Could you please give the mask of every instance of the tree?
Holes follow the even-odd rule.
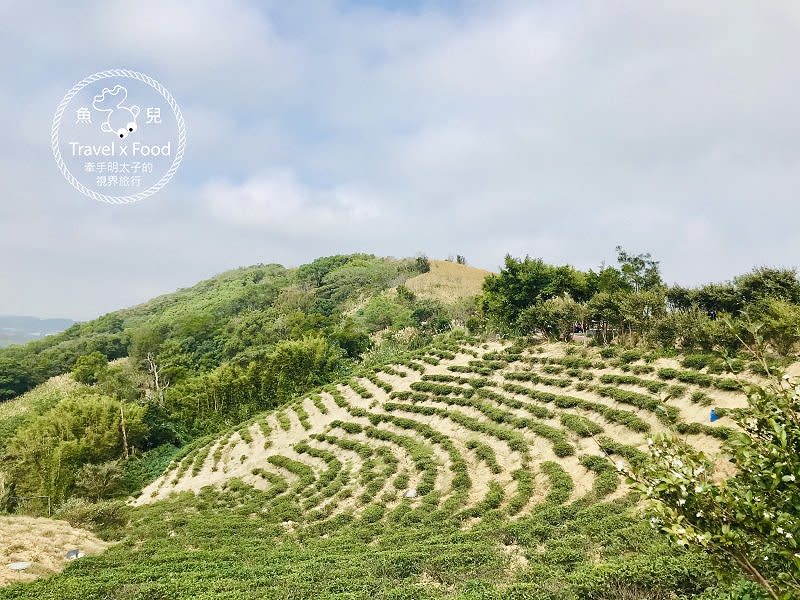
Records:
[[[301,340],[292,340],[283,342],[277,345],[274,352],[269,356],[265,371],[267,393],[281,402],[289,399],[317,385],[327,383],[341,365],[342,351],[338,346],[331,345],[327,340],[317,337],[308,337]]]
[[[666,290],[665,295],[668,307],[674,311],[687,312],[691,310],[693,305],[691,290],[687,288],[677,285],[675,285],[670,287]]]
[[[0,356],[0,401],[6,400],[14,397],[24,392],[37,383],[32,373],[33,365],[22,363],[15,357]]]
[[[666,307],[664,294],[660,289],[650,289],[618,294],[620,311],[623,322],[627,327],[630,334],[644,335],[650,331],[655,322],[664,316]]]
[[[797,277],[796,271],[792,269],[783,269],[763,267],[754,270],[750,273],[734,278],[734,285],[741,298],[742,303],[746,304],[768,299],[781,300],[795,304],[800,304],[800,282]]]
[[[357,358],[369,349],[372,343],[367,331],[356,323],[353,319],[347,318],[337,327],[331,333],[331,337],[347,354],[348,358]]]
[[[118,491],[123,481],[123,470],[119,459],[96,464],[88,463],[83,465],[77,472],[75,476],[75,486],[77,494],[95,502],[109,497]]]
[[[372,333],[389,328],[400,328],[414,325],[412,314],[411,303],[404,299],[402,292],[398,297],[393,298],[387,295],[379,295],[371,297],[364,306],[358,310],[357,319],[368,331]]]
[[[161,366],[159,366],[154,355],[149,352],[145,358],[147,371],[150,380],[151,394],[160,407],[164,405],[164,392],[170,385],[169,381],[164,378]]]
[[[80,383],[91,385],[96,384],[101,378],[108,368],[108,358],[98,350],[87,355],[82,356],[77,359],[73,368],[72,374],[74,379]]]
[[[428,257],[423,254],[416,257],[415,262],[415,269],[421,273],[426,273],[430,271],[431,267]]]
[[[660,273],[659,262],[652,259],[651,253],[645,253],[634,255],[627,252],[620,246],[616,246],[617,258],[623,278],[634,291],[650,290],[663,285]]]
[[[575,325],[585,321],[587,312],[585,306],[576,302],[568,297],[553,298],[524,310],[519,319],[523,332],[539,332],[553,339],[567,340],[573,332]]]
[[[98,392],[125,402],[137,402],[141,400],[142,396],[142,388],[144,387],[146,376],[137,369],[128,361],[124,361],[122,364],[110,365],[99,380],[97,386]]]
[[[623,291],[628,291],[632,289],[619,270],[613,267],[602,265],[597,273],[591,269],[587,274],[587,278],[590,297],[598,293],[604,292],[608,294]]]
[[[504,267],[499,274],[487,277],[483,286],[483,293],[479,300],[479,306],[483,315],[499,325],[514,328],[519,325],[518,320],[523,310],[552,298],[568,295],[576,301],[586,301],[590,296],[589,282],[585,274],[568,265],[558,266],[549,265],[540,259],[532,259],[527,256],[521,261],[506,255]]]
[[[800,595],[800,471],[800,386],[777,383],[750,390],[748,407],[732,414],[742,431],[731,438],[727,445],[734,470],[721,474],[714,473],[712,462],[702,453],[673,435],[662,435],[651,440],[651,459],[629,471],[631,481],[648,499],[652,525],[666,533],[679,545],[702,549],[716,561],[722,576],[740,572],[759,584],[774,600],[787,600]]]
[[[611,341],[620,327],[622,320],[619,293],[598,292],[587,304],[587,318],[598,326],[600,336],[602,343],[607,343]]]
[[[728,313],[733,315],[739,312],[743,307],[742,301],[733,284],[727,283],[718,284],[711,283],[702,286],[692,291],[691,296],[695,305],[700,309],[706,312]]]
[[[779,353],[784,356],[790,356],[800,343],[800,306],[781,300],[774,299],[765,302],[763,307],[755,307],[748,315],[761,324],[759,334]]]
[[[127,450],[133,447],[141,448],[146,444],[147,428],[143,421],[145,408],[137,405],[125,405],[108,397],[92,394],[62,400],[52,409],[16,431],[7,443],[5,463],[21,495],[50,495],[57,502],[67,497],[73,488],[76,472],[85,463],[100,463],[124,457]]]
[[[420,299],[413,301],[410,305],[412,322],[422,330],[437,333],[444,331],[450,328],[450,319],[445,305],[439,301],[434,299]]]
[[[169,326],[163,323],[148,323],[140,327],[132,334],[129,355],[136,364],[143,362],[148,354],[158,355],[161,347],[169,336],[170,332]]]
[[[327,275],[333,271],[345,265],[352,260],[364,255],[336,255],[332,256],[319,258],[310,263],[300,266],[297,271],[297,280],[302,284],[309,286],[318,287],[322,286]]]

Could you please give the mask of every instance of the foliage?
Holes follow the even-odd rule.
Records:
[[[135,455],[123,462],[123,482],[122,487],[125,494],[136,495],[145,486],[162,474],[181,450],[171,443],[163,443],[143,453]],[[152,429],[151,431],[151,445],[152,443]]]
[[[800,386],[782,385],[771,389],[762,387],[751,390],[748,407],[731,415],[744,432],[730,437],[728,446],[735,471],[733,476],[715,478],[708,457],[672,436],[655,437],[651,449],[652,460],[633,470],[630,476],[650,501],[652,516],[651,522],[681,545],[702,548],[717,560],[724,572],[731,573],[739,570],[762,586],[773,599],[789,599],[800,595],[800,549],[797,538],[800,534],[800,454]]]
[[[73,378],[80,383],[91,385],[96,383],[104,374],[108,368],[108,358],[99,351],[95,351],[90,354],[79,357],[76,361],[72,371]]]
[[[519,262],[507,254],[504,266],[498,275],[488,276],[484,284],[483,294],[479,301],[482,313],[495,324],[516,327],[523,310],[552,298],[560,297],[566,294],[578,301],[588,299],[589,283],[586,275],[567,265],[559,267],[548,265],[540,259],[532,259],[527,256]]]
[[[760,324],[758,333],[770,342],[781,355],[790,355],[795,351],[800,341],[800,306],[791,303],[784,300],[770,299],[760,307],[750,311],[749,317]]]
[[[430,271],[430,262],[426,255],[420,255],[416,257],[415,262],[416,269],[421,273],[425,273]]]
[[[71,498],[61,505],[54,515],[55,518],[65,520],[75,527],[92,529],[96,530],[106,537],[116,534],[120,528],[127,523],[128,509],[124,502],[118,500],[110,501],[92,502],[79,498]]]
[[[49,411],[16,431],[6,445],[6,455],[3,462],[21,495],[50,495],[57,504],[72,492],[79,469],[86,464],[96,464],[120,458],[133,448],[145,446],[147,429],[143,422],[144,408],[136,405],[126,405],[105,396],[87,394],[80,397],[65,399]],[[121,423],[124,414],[124,429]]]
[[[552,339],[565,340],[572,334],[576,323],[581,323],[585,321],[587,312],[585,306],[573,300],[569,297],[559,297],[548,299],[541,303],[527,308],[520,313],[519,320],[520,327],[523,332],[540,333]]]
[[[402,285],[406,278],[431,268],[428,260],[390,260],[361,254],[323,258],[294,270],[268,264],[229,272],[195,286],[75,327],[34,344],[0,351],[0,399],[13,397],[52,375],[74,371],[79,382],[62,393],[38,391],[11,401],[5,416],[0,405],[0,467],[20,494],[52,494],[61,516],[109,535],[128,540],[103,556],[73,565],[58,579],[0,593],[0,597],[339,597],[590,598],[695,596],[715,586],[702,551],[668,548],[662,532],[646,530],[631,498],[599,503],[616,489],[617,477],[604,457],[584,455],[580,437],[591,436],[604,452],[641,466],[645,457],[637,448],[599,435],[619,424],[634,432],[648,432],[653,415],[677,431],[728,438],[734,450],[742,438],[727,428],[682,422],[680,412],[662,398],[688,392],[673,382],[737,392],[739,383],[721,374],[744,366],[733,357],[758,323],[775,350],[793,353],[797,343],[798,283],[793,271],[762,269],[724,284],[691,289],[664,286],[653,257],[618,250],[619,266],[587,271],[508,257],[501,273],[488,279],[476,315],[470,306],[451,307],[416,296]],[[294,451],[325,463],[319,474],[293,458],[272,455],[266,467],[247,468],[248,477],[260,477],[262,490],[230,478],[223,489],[179,496],[149,507],[127,508],[121,503],[84,501],[136,493],[166,468],[177,477],[198,474],[209,459],[217,469],[226,443],[254,443],[256,421],[270,435],[259,412],[275,408],[276,430],[313,426],[312,405],[327,415],[331,399],[358,421],[331,424],[362,439],[346,448],[361,455],[363,472],[306,442],[293,446]],[[576,325],[598,332],[598,339],[640,344],[638,348],[608,348],[602,361],[576,346],[562,359],[526,352],[524,343],[482,356],[461,346],[455,321],[470,322],[470,331],[493,329],[568,338]],[[495,475],[506,458],[485,441],[492,436],[522,458],[509,493],[501,481],[488,481],[483,497],[467,505],[470,482],[465,455]],[[573,503],[574,480],[557,461],[531,466],[535,437],[547,441],[553,453],[593,471],[592,491]],[[441,431],[412,418],[417,415],[448,420],[476,435],[462,449]],[[680,369],[665,370],[649,363],[668,352],[641,349],[645,343],[693,350]],[[393,443],[412,459],[404,468],[371,454],[364,441]],[[409,377],[410,385],[376,410],[381,394],[392,387],[372,369],[387,365],[386,374]],[[465,353],[474,356],[420,379],[415,372]],[[600,401],[540,390],[541,385],[601,394]],[[771,558],[758,571],[783,585],[780,561]],[[451,471],[452,493],[443,495],[436,482],[442,463]],[[747,587],[737,581],[718,585],[719,598]],[[348,477],[362,482],[364,493],[349,497]],[[397,495],[414,484],[420,497],[410,503]],[[605,373],[599,382],[590,369],[621,368],[626,375]],[[342,394],[331,382],[349,380],[355,396]],[[326,432],[326,444],[354,443]],[[647,411],[622,410],[605,397]],[[735,476],[724,485],[728,494],[739,485]],[[224,446],[211,446],[222,430]],[[783,495],[786,508],[798,499]],[[692,395],[699,405],[712,400]]]
[[[123,479],[123,470],[120,460],[113,460],[97,464],[91,463],[84,463],[75,473],[75,486],[77,495],[95,502],[111,496],[120,489]]]
[[[368,345],[366,335],[343,315],[356,302],[397,285],[420,269],[414,260],[380,259],[366,253],[322,258],[291,271],[278,265],[261,265],[229,271],[189,288],[157,298],[139,306],[111,313],[93,321],[77,324],[63,332],[25,345],[0,349],[0,401],[15,397],[53,376],[71,371],[79,359],[98,351],[112,361],[129,355],[140,370],[148,353],[154,356],[166,379],[174,385],[195,378],[239,357],[270,353],[280,341],[315,335],[338,341],[351,359],[357,359]],[[95,378],[89,369],[86,382]]]
[[[653,260],[650,253],[646,253],[635,255],[631,254],[624,250],[621,246],[616,246],[618,264],[620,264],[620,270],[623,281],[635,292],[657,289],[663,285],[660,273],[658,261]]]
[[[761,333],[776,352],[782,355],[793,354],[800,343],[800,283],[794,270],[761,268],[722,284],[708,284],[692,289],[679,286],[667,287],[661,279],[659,265],[648,253],[634,255],[617,246],[618,267],[603,266],[597,271],[582,272],[568,265],[556,266],[528,257],[518,260],[506,255],[505,263],[499,274],[487,278],[478,302],[480,319],[471,316],[467,322],[473,332],[487,327],[517,333],[536,333],[555,339],[567,339],[577,326],[581,332],[588,329],[598,343],[608,343],[615,339],[627,344],[649,344],[668,349],[697,350],[733,355],[753,339],[749,333],[754,323],[761,324]]]
[[[225,491],[206,489],[197,496],[186,494],[149,506],[126,509],[102,525],[98,514],[109,506],[72,502],[73,507],[59,514],[78,524],[93,521],[103,537],[125,535],[125,542],[111,547],[102,556],[82,558],[57,577],[3,589],[0,598],[72,599],[119,598],[268,598],[279,597],[329,599],[346,597],[366,600],[374,597],[419,599],[532,598],[554,600],[581,598],[669,598],[673,592],[690,598],[713,585],[701,554],[670,551],[662,537],[649,529],[636,514],[630,499],[588,506],[547,504],[519,519],[469,527],[452,517],[399,508],[378,521],[335,518],[288,533],[283,523],[296,517],[297,507],[269,493],[233,483]],[[618,596],[622,581],[631,589],[647,589],[648,596]],[[522,563],[510,559],[517,554],[523,558]],[[119,523],[131,523],[122,531]]]

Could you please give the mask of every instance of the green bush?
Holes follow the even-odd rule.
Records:
[[[65,520],[75,527],[90,529],[96,531],[100,534],[110,535],[118,529],[124,526],[128,521],[130,508],[123,502],[118,500],[109,501],[91,502],[84,499],[76,498],[71,498],[58,507],[54,514],[54,518]]]
[[[602,433],[604,431],[601,426],[586,418],[581,416],[568,413],[562,413],[560,416],[561,423],[568,429],[572,430],[582,437],[588,437]]]
[[[72,372],[73,378],[80,383],[92,385],[98,382],[108,368],[108,359],[102,352],[96,351],[90,354],[79,357],[75,363]]]

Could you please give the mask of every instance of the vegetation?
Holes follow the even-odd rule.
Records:
[[[407,507],[388,511],[383,520],[345,518],[333,519],[315,528],[287,534],[283,524],[297,514],[297,506],[232,480],[224,491],[205,490],[197,497],[188,494],[127,513],[126,543],[112,546],[104,554],[75,561],[62,575],[30,584],[13,586],[0,592],[1,598],[78,599],[113,597],[142,598],[342,598],[499,598],[609,598],[617,587],[690,597],[716,584],[706,571],[702,555],[690,552],[675,553],[630,511],[631,501],[580,507],[559,505],[555,498],[528,516],[512,522],[495,521],[485,526],[464,530],[456,519],[442,521],[439,515],[426,516]],[[101,529],[107,534],[119,530],[111,523]]]
[[[788,598],[797,592],[797,396],[792,388],[753,391],[745,410],[741,372],[747,370],[750,383],[786,364],[794,349],[799,285],[793,272],[765,268],[727,283],[688,290],[664,285],[653,257],[619,250],[619,265],[588,272],[509,257],[501,274],[489,277],[476,304],[445,303],[428,293],[441,269],[426,258],[391,260],[362,255],[326,257],[292,271],[273,264],[241,269],[25,346],[0,349],[0,436],[0,512],[43,514],[33,497],[48,497],[57,516],[118,542],[101,555],[74,562],[57,578],[2,590],[0,598],[305,598],[661,598],[702,600]],[[726,465],[724,458],[699,452],[723,444],[738,468],[721,483],[710,474]],[[593,332],[599,348],[575,344],[541,344],[541,338],[569,339],[576,328]],[[766,339],[770,354],[755,363],[739,351],[757,336]],[[654,528],[641,518],[640,495],[650,498]],[[633,490],[621,481],[614,463],[638,482]],[[510,342],[495,342],[495,332],[510,334]],[[409,281],[425,272],[425,286]],[[720,420],[706,423],[711,407]]]
[[[0,487],[12,485],[18,495],[46,495],[58,502],[77,492],[75,473],[85,464],[96,467],[119,459],[142,462],[141,455],[162,446],[167,450],[232,426],[268,408],[281,406],[304,392],[348,374],[374,343],[369,334],[376,329],[366,306],[353,318],[346,313],[367,294],[374,302],[394,303],[403,310],[397,319],[379,323],[390,333],[413,326],[417,343],[439,327],[447,308],[430,300],[419,300],[411,293],[392,299],[387,290],[426,267],[421,261],[380,259],[367,255],[326,257],[292,271],[270,264],[232,271],[139,306],[110,314],[24,346],[0,349],[0,400],[13,398],[52,376],[68,372],[79,386],[31,403],[33,410],[13,411],[20,401],[11,401],[8,419],[0,412],[0,475]],[[107,489],[103,495],[135,491],[137,484],[128,476],[125,485]],[[391,355],[405,346],[401,340],[390,339]]]
[[[733,412],[732,416],[741,429],[726,440],[736,472],[720,480],[714,476],[714,465],[705,454],[671,436],[657,436],[651,443],[651,459],[632,471],[630,476],[650,502],[651,524],[667,534],[681,546],[701,548],[713,557],[722,573],[729,575],[742,573],[758,584],[775,600],[795,598],[800,594],[800,545],[797,538],[800,533],[800,486],[796,485],[800,476],[800,386],[777,381],[768,387],[751,388],[747,407]]]
[[[618,339],[628,344],[647,344],[655,347],[691,351],[734,353],[752,340],[751,325],[758,322],[761,334],[779,355],[789,356],[800,344],[800,282],[795,271],[787,269],[761,268],[722,284],[708,284],[692,289],[666,285],[661,278],[658,263],[648,254],[633,255],[618,247],[618,267],[604,266],[598,270],[580,271],[568,265],[554,266],[529,257],[519,260],[507,256],[501,273],[487,278],[479,304],[482,319],[472,319],[472,328],[495,328],[520,334],[541,334],[554,339],[567,339],[575,331],[591,333],[596,341],[603,343]]]

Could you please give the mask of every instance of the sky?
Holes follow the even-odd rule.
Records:
[[[478,1],[349,2],[329,0],[274,2],[159,0],[83,2],[0,1],[0,285],[0,313],[86,319],[166,293],[237,266],[276,262],[292,267],[324,255],[359,252],[401,257],[424,253],[436,259],[461,253],[473,265],[497,271],[507,253],[588,268],[614,261],[616,245],[660,259],[665,280],[689,285],[724,280],[763,264],[796,267],[800,262],[798,191],[800,184],[800,4],[794,2]],[[145,72],[165,85],[181,106],[187,129],[186,155],[174,179],[160,192],[133,205],[108,205],[81,195],[64,180],[53,159],[49,135],[55,109],[66,91],[85,76],[112,67]]]

